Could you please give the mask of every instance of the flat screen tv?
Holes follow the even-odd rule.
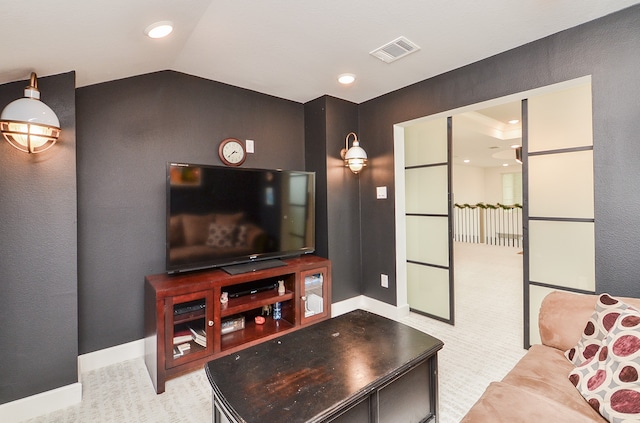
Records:
[[[314,172],[234,168],[194,164],[167,163],[166,268],[168,274],[217,267],[221,267],[229,273],[237,273],[282,265],[285,265],[277,259],[315,252],[315,176]]]

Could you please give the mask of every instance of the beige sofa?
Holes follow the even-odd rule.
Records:
[[[586,323],[593,313],[598,295],[582,295],[556,291],[547,296],[543,301],[539,317],[539,326],[542,345],[533,345],[527,353],[509,373],[499,382],[492,382],[481,397],[462,420],[463,423],[480,422],[504,423],[527,422],[560,422],[564,423],[607,422],[604,418],[590,406],[568,379],[569,374],[575,366],[564,356],[564,352],[575,346],[580,339]],[[619,298],[628,304],[640,309],[640,299],[628,298]]]

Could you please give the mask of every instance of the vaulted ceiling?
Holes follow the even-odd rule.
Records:
[[[27,79],[32,70],[43,76],[74,70],[79,87],[160,70],[170,69],[303,103],[326,94],[358,103],[636,4],[640,0],[494,0],[472,1],[430,0],[253,0],[3,0],[1,10],[0,41],[2,56],[0,63],[0,83]],[[402,35],[417,45],[420,49],[392,63],[385,63],[369,53]],[[166,39],[153,40],[145,36],[144,29],[154,21],[172,20],[176,30]],[[355,73],[357,80],[350,86],[341,86],[336,79],[342,73]]]

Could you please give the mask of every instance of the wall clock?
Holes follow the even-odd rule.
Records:
[[[233,138],[227,138],[220,143],[218,151],[219,156],[221,160],[225,165],[230,166],[239,166],[245,161],[246,157],[246,152],[244,144],[240,140]]]

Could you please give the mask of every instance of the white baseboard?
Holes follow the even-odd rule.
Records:
[[[82,399],[82,386],[80,382],[69,385],[0,405],[0,421],[9,423],[18,422],[29,419],[80,403]]]
[[[38,394],[0,405],[0,422],[17,422],[29,419],[77,404],[82,401],[82,388],[81,379],[75,384],[65,386]],[[140,339],[126,344],[119,345],[79,356],[78,361],[78,377],[81,378],[82,373],[97,369],[124,361],[144,356],[144,340]]]
[[[144,356],[144,340],[140,339],[135,341],[100,350],[94,352],[81,355],[78,358],[78,373],[80,377],[83,372],[90,371],[121,362]]]
[[[82,386],[80,382],[0,405],[0,421],[12,423],[28,419],[79,403],[82,399]],[[124,361],[144,357],[144,339],[138,340],[78,356],[78,374],[80,379],[82,373],[108,366]],[[357,309],[362,309],[392,319],[396,320],[409,314],[409,306],[398,307],[361,295],[331,305],[331,316],[335,317]]]
[[[332,304],[331,309],[332,317],[335,317],[357,309],[361,309],[395,320],[405,317],[409,314],[410,310],[408,305],[397,307],[369,297],[362,295]]]

